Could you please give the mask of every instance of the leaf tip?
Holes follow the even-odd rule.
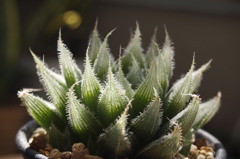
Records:
[[[220,90],[217,94],[217,98],[221,99],[222,97],[222,92]]]

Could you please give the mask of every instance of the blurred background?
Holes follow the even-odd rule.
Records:
[[[57,58],[57,41],[59,28],[61,28],[63,39],[78,61],[81,61],[85,54],[89,35],[94,26],[96,19],[98,19],[98,28],[102,38],[110,31],[114,28],[117,28],[111,36],[109,44],[112,52],[118,57],[119,46],[125,47],[129,41],[130,35],[130,30],[134,29],[137,21],[139,22],[143,40],[143,48],[147,48],[148,44],[153,33],[154,28],[158,26],[158,33],[157,38],[159,43],[162,44],[164,39],[164,25],[166,25],[169,33],[174,43],[175,49],[176,68],[173,81],[177,79],[188,70],[191,64],[193,54],[195,51],[197,67],[213,58],[212,67],[205,75],[199,93],[204,101],[216,95],[218,91],[222,92],[223,96],[221,109],[211,122],[204,128],[213,134],[223,142],[228,151],[229,158],[240,158],[240,92],[240,61],[240,0],[234,0],[125,0],[10,0],[0,0],[0,155],[9,155],[17,152],[15,145],[15,135],[17,131],[23,123],[30,119],[24,107],[20,106],[20,101],[16,98],[17,91],[23,88],[37,88],[41,87],[38,81],[34,64],[29,49],[30,48],[38,55],[42,57],[44,55],[47,63],[51,66],[56,66]]]

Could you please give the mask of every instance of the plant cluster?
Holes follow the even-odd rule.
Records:
[[[174,63],[174,48],[167,32],[167,30],[164,45],[160,48],[156,41],[156,30],[145,55],[141,45],[141,35],[138,23],[135,30],[131,38],[129,43],[125,49],[121,49],[120,57],[115,61],[113,56],[110,51],[107,41],[112,32],[107,35],[103,41],[100,38],[96,25],[91,35],[86,54],[83,72],[79,67],[72,54],[63,42],[60,32],[58,42],[58,56],[60,67],[60,74],[49,68],[45,62],[39,58],[31,51],[36,65],[38,75],[45,91],[49,98],[50,102],[39,97],[33,94],[34,89],[24,89],[18,92],[19,97],[35,121],[48,132],[48,141],[52,146],[61,150],[68,150],[74,142],[82,142],[87,146],[91,153],[109,159],[117,158],[121,159],[126,157],[130,158],[161,159],[170,159],[179,153],[186,155],[189,151],[192,141],[193,134],[210,120],[218,110],[220,105],[221,93],[206,102],[202,103],[199,96],[195,94],[200,85],[202,78],[204,72],[210,67],[211,60],[196,70],[194,58],[189,71],[174,83],[170,86],[170,81],[173,75]]]

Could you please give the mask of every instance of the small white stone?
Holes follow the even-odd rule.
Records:
[[[46,130],[40,127],[36,129],[33,133],[34,134],[46,134],[47,133]]]
[[[205,156],[206,156],[206,151],[204,150],[200,150],[199,153]]]
[[[214,158],[214,154],[211,152],[207,152],[206,154],[207,158],[212,159],[210,158]]]
[[[197,156],[198,155],[198,151],[197,146],[196,146],[192,144],[190,150],[190,154],[194,156]]]
[[[207,158],[203,155],[202,154],[198,155],[196,159],[205,159]]]
[[[191,151],[197,151],[197,146],[196,146],[193,144],[192,143],[190,150]]]

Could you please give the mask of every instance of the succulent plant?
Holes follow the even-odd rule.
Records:
[[[44,89],[49,98],[49,102],[33,94],[36,89],[24,89],[18,92],[19,97],[35,121],[48,132],[48,140],[51,145],[61,150],[67,150],[74,142],[82,142],[86,144],[91,153],[110,159],[116,158],[120,159],[124,158],[165,159],[172,159],[176,154],[181,153],[186,155],[189,151],[193,134],[210,120],[218,110],[220,105],[221,93],[206,102],[201,103],[200,96],[195,94],[200,85],[202,78],[204,72],[210,67],[211,60],[196,70],[194,57],[189,71],[178,80],[170,86],[170,81],[173,75],[174,63],[174,49],[168,33],[165,28],[165,41],[161,49],[156,41],[156,30],[145,55],[141,45],[141,35],[138,23],[136,29],[131,38],[129,43],[125,49],[120,49],[120,57],[115,61],[113,56],[110,52],[108,44],[108,39],[112,32],[107,35],[103,41],[100,38],[96,25],[91,35],[82,72],[70,51],[63,42],[60,32],[58,42],[58,56],[60,67],[60,74],[50,68],[31,51],[33,57],[36,64],[37,72]]]

